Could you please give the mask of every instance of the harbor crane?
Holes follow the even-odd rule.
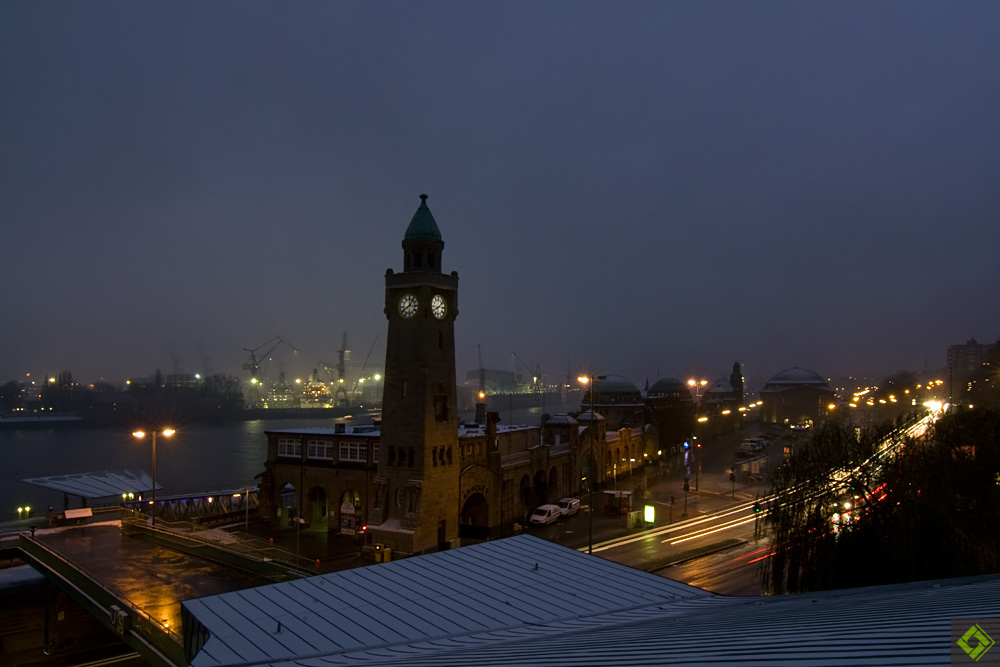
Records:
[[[366,357],[359,373],[359,377],[353,385],[350,397],[350,404],[353,405],[354,403],[355,394],[359,386],[363,381],[365,372],[368,366],[370,358],[378,338],[378,336],[376,335]]]
[[[262,362],[270,360],[270,355],[279,345],[284,344],[291,348],[293,352],[298,352],[297,348],[287,341],[275,334],[271,339],[260,345],[255,348],[244,348],[244,350],[250,352],[250,359],[243,364],[243,369],[249,371],[251,379],[251,383],[255,384],[261,382],[258,378]],[[267,351],[260,355],[256,354],[263,348],[267,348]]]
[[[540,366],[536,365],[534,370],[515,353],[512,353],[513,359],[515,363],[515,380],[518,385],[529,384],[523,377],[521,373],[522,369],[527,372],[529,377],[531,377],[531,383],[532,391],[538,391],[537,385],[541,378]]]

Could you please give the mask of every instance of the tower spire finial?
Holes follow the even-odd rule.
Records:
[[[427,199],[428,199],[428,195],[426,194],[420,194],[419,196],[423,204],[425,204]]]

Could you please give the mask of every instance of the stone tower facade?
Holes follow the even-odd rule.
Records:
[[[457,295],[458,273],[443,274],[441,261],[444,243],[436,223],[426,203],[427,195],[421,195],[421,202],[408,227],[402,243],[404,257],[402,273],[387,269],[385,280],[385,314],[388,320],[380,449],[369,515],[369,529],[373,540],[403,555],[445,548],[458,538],[459,451],[456,387],[454,321],[458,313]]]

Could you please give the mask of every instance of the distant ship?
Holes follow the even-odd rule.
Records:
[[[244,421],[271,419],[337,419],[377,415],[381,412],[381,408],[376,406],[332,406],[330,407],[304,407],[244,408],[241,416]]]

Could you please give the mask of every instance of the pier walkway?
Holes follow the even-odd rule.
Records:
[[[162,667],[186,665],[191,657],[185,650],[182,634],[181,601],[315,574],[310,562],[265,541],[188,523],[157,521],[155,528],[145,516],[127,511],[120,521],[102,521],[99,512],[86,525],[21,531],[16,541],[18,555],[117,634],[123,641],[153,664]],[[15,547],[10,539],[4,541],[3,548],[8,555]]]

